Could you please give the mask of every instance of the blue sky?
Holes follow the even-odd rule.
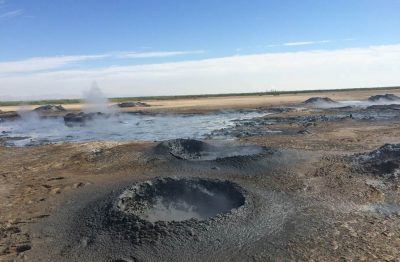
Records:
[[[180,94],[192,93],[257,91],[275,88],[285,90],[291,89],[324,88],[328,86],[323,81],[309,82],[299,78],[299,85],[281,82],[283,77],[291,73],[285,66],[280,75],[264,63],[283,59],[291,54],[295,58],[299,53],[327,52],[321,54],[318,61],[333,54],[349,55],[347,49],[363,53],[363,57],[358,56],[358,64],[369,57],[379,56],[379,59],[387,59],[390,65],[380,60],[381,68],[388,66],[392,71],[397,64],[397,56],[387,58],[388,51],[396,54],[400,38],[399,0],[355,0],[315,1],[217,0],[190,1],[186,0],[148,0],[144,1],[124,0],[105,1],[99,0],[36,0],[0,0],[0,97],[11,97],[10,90],[17,90],[15,97],[33,91],[40,96],[77,96],[96,79],[108,95],[117,95]],[[246,83],[246,75],[241,75],[242,89],[235,81],[227,79],[241,72],[240,67],[232,71],[230,65],[217,59],[233,59],[231,63],[240,62],[234,58],[239,58],[245,74],[253,78],[255,73],[272,76],[260,78],[259,82]],[[377,84],[378,78],[363,82],[348,79],[348,84],[334,83],[328,88],[353,87]],[[393,75],[381,75],[383,84],[400,84]],[[177,66],[186,70],[196,66],[195,71],[165,76]],[[197,85],[190,86],[192,73],[198,74],[193,80],[204,79],[204,88]],[[244,62],[253,55],[265,55],[257,63]],[[301,69],[309,67],[313,57],[305,56]],[[334,70],[328,64],[326,70],[331,70],[333,79],[341,67],[340,63]],[[106,70],[110,78],[95,77]],[[62,90],[50,87],[57,83]],[[166,70],[163,75],[159,71],[159,66]],[[371,75],[367,70],[358,74]],[[248,63],[254,68],[248,73]],[[113,68],[119,68],[112,77]],[[267,56],[275,53],[279,58]],[[286,58],[286,64],[294,58]],[[60,80],[59,74],[64,76],[64,81]],[[332,80],[327,76],[326,83]]]

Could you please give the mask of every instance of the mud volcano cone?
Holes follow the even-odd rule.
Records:
[[[189,160],[211,161],[215,160],[235,157],[252,156],[259,155],[267,152],[266,148],[258,146],[250,145],[218,144],[212,144],[206,143],[202,141],[191,139],[175,139],[162,142],[156,146],[155,151],[159,154],[167,155],[171,155],[178,159]]]
[[[400,144],[385,144],[385,145],[375,150],[368,153],[359,154],[355,156],[354,160],[357,166],[362,170],[368,173],[372,173],[374,175],[392,178],[397,178],[400,174]]]
[[[192,160],[200,159],[205,156],[209,155],[213,150],[212,146],[204,142],[198,140],[190,139],[175,139],[173,140],[169,140],[161,142],[156,148],[156,151],[160,153],[168,153],[179,159]]]
[[[304,104],[309,105],[326,104],[336,104],[337,102],[328,97],[311,97],[303,102]]]

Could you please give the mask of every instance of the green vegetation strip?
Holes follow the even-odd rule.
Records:
[[[270,95],[293,94],[320,93],[331,92],[340,92],[357,91],[380,90],[400,90],[400,85],[395,87],[379,87],[363,88],[341,89],[310,90],[290,91],[271,91],[265,92],[243,93],[237,93],[215,94],[191,95],[165,96],[152,96],[130,97],[120,97],[110,98],[109,100],[114,103],[132,101],[167,100],[190,99],[206,98],[219,97],[242,96],[259,96]],[[33,105],[58,104],[75,104],[83,102],[81,99],[51,99],[49,100],[43,100],[21,101],[0,101],[0,106]]]

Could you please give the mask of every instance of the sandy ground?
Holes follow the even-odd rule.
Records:
[[[390,198],[396,205],[400,205],[400,181],[359,174],[352,169],[351,163],[344,160],[343,156],[373,150],[387,143],[400,143],[400,125],[398,121],[359,121],[351,118],[341,121],[327,121],[308,127],[305,134],[297,133],[305,127],[296,122],[275,124],[264,128],[285,128],[296,131],[268,136],[246,136],[233,143],[248,143],[266,146],[284,152],[272,160],[267,158],[237,166],[224,163],[195,164],[182,161],[155,158],[152,151],[156,143],[122,142],[71,143],[20,148],[0,147],[0,261],[52,261],[84,260],[111,261],[100,250],[112,253],[109,249],[99,248],[96,255],[90,256],[90,251],[78,249],[82,256],[70,253],[64,249],[62,241],[72,240],[62,237],[58,227],[54,227],[53,235],[40,233],[54,217],[60,217],[60,207],[74,199],[82,204],[86,202],[82,197],[93,191],[101,195],[116,183],[126,184],[158,176],[181,176],[218,177],[235,181],[250,191],[256,200],[265,197],[262,192],[275,192],[284,194],[285,198],[276,198],[297,207],[280,219],[276,235],[267,234],[268,222],[263,229],[262,212],[269,212],[261,205],[249,222],[256,231],[237,232],[244,237],[233,242],[217,240],[209,240],[212,246],[201,246],[202,241],[185,238],[175,245],[173,239],[169,243],[159,242],[137,248],[128,258],[121,256],[120,261],[160,261],[164,258],[183,261],[189,257],[197,262],[207,258],[220,261],[267,261],[271,260],[346,261],[400,261],[400,213],[383,214],[370,211],[372,206],[384,203]],[[290,105],[304,101],[314,94],[299,95],[215,98],[205,99],[164,101],[148,101],[153,106],[145,110],[186,111],[203,111],[219,109],[256,108],[261,106]],[[328,96],[336,100],[361,100],[384,91],[364,91],[360,92],[318,93],[317,96]],[[286,119],[290,117],[328,113],[316,111],[299,111],[272,115]],[[68,109],[79,109],[78,105],[68,105]],[[0,110],[16,110],[9,106]],[[67,217],[75,215],[71,210]],[[224,232],[225,238],[230,232]]]
[[[158,100],[141,101],[152,106],[150,107],[125,108],[121,111],[139,111],[162,112],[166,111],[171,112],[187,112],[208,111],[226,109],[252,108],[283,105],[298,104],[313,96],[326,96],[338,101],[366,100],[369,97],[373,95],[391,93],[396,95],[400,95],[400,90],[384,90],[360,91],[334,92],[324,92],[301,94],[292,94],[256,96],[238,96],[201,98],[193,99]],[[82,104],[71,104],[63,106],[68,110],[82,110]],[[4,106],[0,108],[3,112],[13,111],[17,111],[21,108],[14,106]],[[36,108],[37,105],[23,107],[24,110],[30,110]]]

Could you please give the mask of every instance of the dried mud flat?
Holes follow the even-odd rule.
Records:
[[[108,142],[68,143],[18,148],[0,146],[0,261],[204,261],[333,260],[400,261],[400,183],[399,179],[400,153],[400,112],[383,107],[368,108],[302,108],[286,110],[275,110],[276,113],[260,118],[240,121],[235,126],[214,132],[237,139],[225,143],[229,153],[221,149],[221,144],[212,141],[194,142],[189,141],[149,142]],[[251,150],[239,151],[244,154],[235,154],[235,150],[250,146]]]

